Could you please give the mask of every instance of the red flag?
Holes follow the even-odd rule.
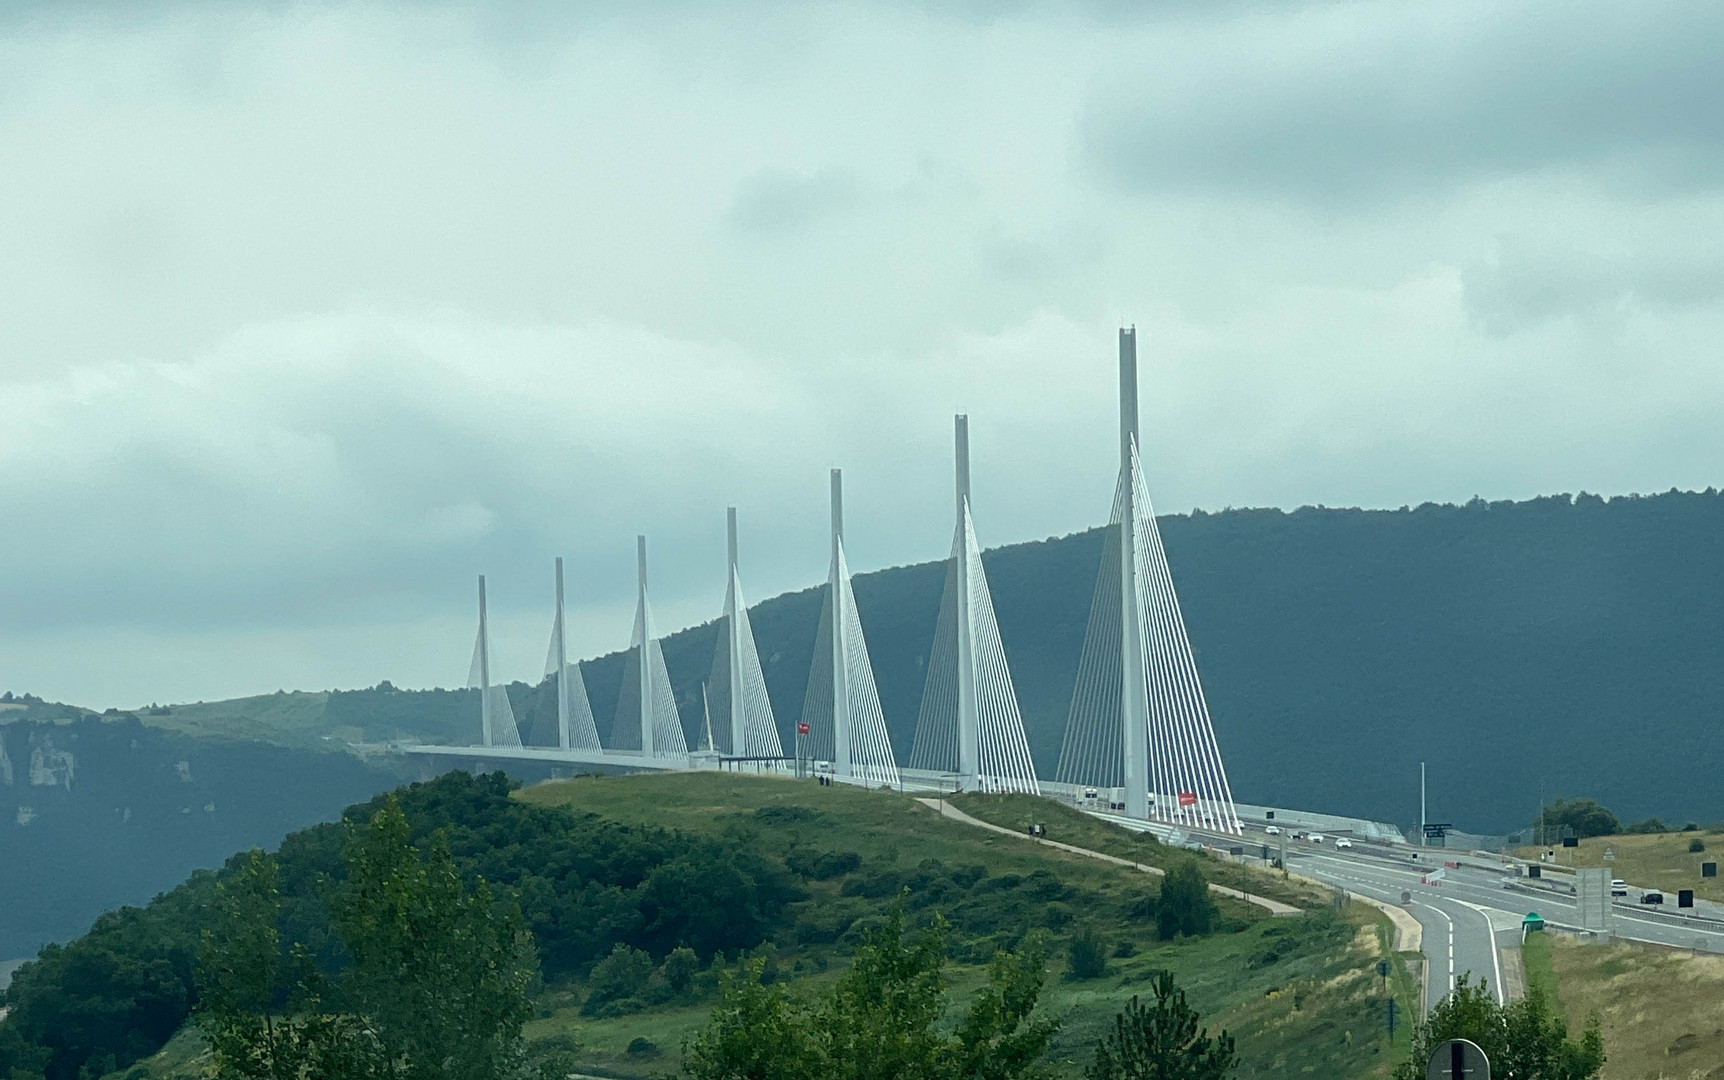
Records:
[[[1198,800],[1196,794],[1189,792],[1181,792],[1177,795],[1179,807],[1186,807],[1195,805]]]
[[[804,721],[799,721],[797,725],[797,734],[804,736],[810,734],[810,726],[808,722]]]

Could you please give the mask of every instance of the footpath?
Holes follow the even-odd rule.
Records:
[[[917,797],[916,801],[948,818],[973,826],[1084,857],[1092,858],[1160,877],[1165,874],[1165,870],[1116,856],[1060,842],[1032,836],[970,816],[940,799]],[[1269,898],[1253,895],[1234,888],[1212,883],[1208,887],[1212,893],[1238,899],[1265,909],[1275,916],[1292,916],[1302,914],[1301,909]]]

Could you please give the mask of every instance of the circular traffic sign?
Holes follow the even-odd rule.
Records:
[[[1469,1040],[1455,1039],[1440,1044],[1433,1053],[1427,1065],[1426,1080],[1490,1080],[1490,1068],[1488,1060],[1483,1050]]]

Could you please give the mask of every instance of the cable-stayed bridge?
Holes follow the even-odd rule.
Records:
[[[844,783],[954,791],[1045,791],[1145,820],[1239,833],[1240,825],[1144,479],[1139,447],[1136,333],[1129,327],[1119,332],[1121,466],[1055,777],[1037,778],[972,519],[968,417],[955,418],[955,520],[952,547],[910,755],[901,767],[893,751],[853,590],[844,539],[841,472],[832,469],[830,559],[812,662],[793,746],[782,747],[741,589],[735,507],[727,512],[728,567],[722,620],[694,748],[688,746],[649,605],[646,537],[637,537],[637,607],[610,739],[601,740],[581,671],[566,657],[562,561],[556,560],[554,624],[544,673],[556,681],[557,746],[524,746],[504,686],[492,684],[484,576],[479,578],[479,628],[469,680],[481,703],[477,746],[412,746],[408,752],[478,760],[493,759],[645,769],[742,768],[822,775]]]

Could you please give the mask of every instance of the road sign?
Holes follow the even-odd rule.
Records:
[[[1685,889],[1678,892],[1678,908],[1690,908],[1694,907],[1694,891]]]
[[[804,720],[797,723],[797,734],[807,736],[810,732],[810,724]]]
[[[1426,1074],[1427,1080],[1490,1080],[1490,1067],[1485,1054],[1476,1044],[1464,1039],[1457,1039],[1448,1041],[1438,1046],[1428,1062]]]
[[[1180,792],[1177,797],[1178,805],[1183,808],[1195,805],[1198,799],[1195,793],[1189,792]]]
[[[1717,864],[1714,860],[1701,863],[1701,876],[1704,878],[1713,878],[1717,877]]]
[[[1612,848],[1607,847],[1604,852],[1602,857],[1604,862],[1614,862],[1616,857]]]

